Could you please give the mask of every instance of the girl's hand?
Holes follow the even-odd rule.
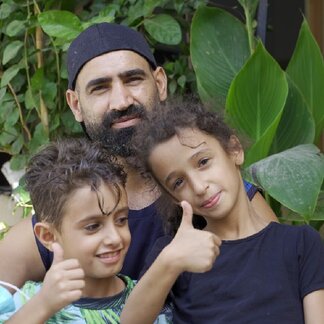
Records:
[[[186,271],[200,273],[205,272],[211,269],[216,259],[220,252],[219,248],[221,244],[221,241],[219,237],[212,233],[207,231],[198,230],[193,227],[192,222],[193,213],[191,205],[187,201],[182,201],[181,205],[183,209],[183,214],[181,223],[176,235],[170,244],[165,249],[165,255],[168,255],[168,259],[176,266],[179,272]]]

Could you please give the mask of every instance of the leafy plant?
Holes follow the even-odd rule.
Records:
[[[324,215],[322,205],[323,196],[324,158],[315,144],[319,144],[319,139],[324,127],[324,65],[322,55],[306,21],[302,24],[295,49],[286,71],[282,69],[276,61],[267,51],[261,41],[254,36],[254,16],[258,1],[254,0],[239,0],[246,17],[245,24],[223,9],[213,7],[201,6],[195,13],[191,27],[191,55],[194,69],[196,73],[198,90],[202,99],[212,104],[213,109],[224,111],[229,122],[249,139],[250,145],[246,151],[245,176],[252,182],[263,188],[273,198],[267,197],[282,218],[310,223],[316,220],[316,228],[324,223]],[[278,202],[291,210],[282,214],[283,208],[277,209]],[[204,35],[210,35],[207,41]]]

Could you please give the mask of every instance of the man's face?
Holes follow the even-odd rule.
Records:
[[[132,51],[115,51],[95,58],[86,63],[80,72],[77,78],[76,91],[68,90],[67,95],[67,99],[77,121],[84,123],[87,132],[91,139],[100,141],[111,151],[121,156],[127,156],[131,154],[129,151],[130,141],[134,132],[134,127],[145,116],[146,112],[150,110],[161,101],[166,100],[166,77],[163,69],[159,67],[153,72],[148,63],[144,58]]]

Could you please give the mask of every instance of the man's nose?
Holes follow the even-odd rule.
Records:
[[[110,104],[110,110],[126,110],[130,105],[134,104],[134,99],[131,92],[129,90],[126,85],[125,86],[122,82],[118,82],[113,85],[111,93]]]

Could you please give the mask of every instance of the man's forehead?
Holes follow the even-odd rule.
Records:
[[[117,51],[109,52],[96,57],[87,62],[82,68],[77,78],[77,83],[80,79],[80,75],[82,78],[93,77],[113,77],[114,75],[118,75],[130,70],[141,69],[145,72],[150,72],[150,66],[146,59],[141,56],[135,52],[127,50],[119,50]]]

